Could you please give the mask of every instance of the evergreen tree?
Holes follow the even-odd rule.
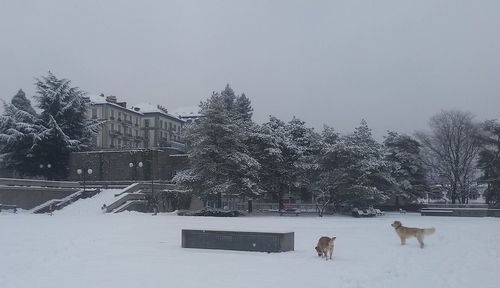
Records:
[[[290,176],[289,193],[298,196],[303,200],[311,200],[313,187],[318,167],[317,163],[321,148],[321,136],[315,132],[313,128],[306,127],[305,122],[295,117],[286,125],[287,137],[287,144],[285,147],[285,157],[288,168],[288,173]]]
[[[255,125],[249,138],[247,143],[253,157],[259,162],[260,166],[258,177],[259,177],[259,185],[261,188],[273,202],[277,202],[282,198],[285,188],[290,181],[288,171],[285,165],[284,147],[286,142],[286,138],[285,123],[277,118],[271,116],[268,122],[261,125]]]
[[[190,167],[175,176],[174,181],[190,188],[206,200],[216,194],[218,199],[217,206],[221,207],[222,196],[241,195],[256,197],[261,192],[258,183],[258,171],[261,165],[251,156],[246,144],[249,136],[249,129],[252,125],[251,119],[247,118],[245,114],[238,110],[236,103],[237,98],[232,89],[228,86],[220,93],[215,93],[207,100],[199,105],[203,116],[198,124],[191,126],[186,132],[186,137],[190,145]]]
[[[41,117],[45,123],[50,123],[51,117],[70,139],[76,139],[80,141],[76,146],[76,150],[89,150],[92,146],[92,136],[96,133],[100,123],[98,123],[94,120],[88,120],[86,117],[87,110],[90,104],[88,98],[85,97],[85,92],[76,87],[71,87],[71,81],[67,79],[59,79],[49,71],[48,75],[36,80],[36,95],[33,97],[38,101],[37,106],[42,110]]]
[[[23,90],[21,88],[12,99],[11,102],[12,106],[13,105],[17,108],[23,111],[25,111],[33,115],[37,115],[36,111],[34,109],[31,105],[31,101],[27,99],[25,94]]]
[[[5,113],[0,119],[0,152],[5,166],[14,169],[23,175],[33,175],[44,176],[51,179],[64,179],[67,174],[67,167],[69,151],[79,151],[90,148],[92,136],[96,133],[101,123],[94,120],[87,120],[85,116],[89,100],[84,97],[85,93],[77,88],[70,86],[70,81],[65,79],[57,79],[50,71],[48,75],[36,81],[37,93],[35,99],[38,103],[38,107],[42,110],[40,115],[33,113],[32,109],[21,90],[14,98],[11,105],[5,105]],[[50,163],[50,169],[40,169],[41,165],[46,166]]]
[[[251,101],[247,98],[245,94],[242,94],[236,98],[235,102],[236,110],[241,116],[244,121],[250,121],[252,117],[253,113],[253,109],[251,106]]]
[[[0,155],[3,165],[7,168],[17,171],[21,176],[26,175],[33,175],[37,171],[31,158],[32,156],[32,148],[36,140],[40,138],[40,134],[46,129],[41,120],[34,115],[19,109],[13,105],[9,105],[4,102],[4,113],[0,118]]]
[[[421,149],[420,143],[408,135],[401,135],[395,132],[389,131],[384,141],[385,156],[385,160],[390,162],[392,168],[391,175],[396,181],[397,185],[394,185],[394,190],[396,197],[403,197],[409,200],[414,200],[426,196],[424,192],[429,191],[426,179],[426,172],[423,160],[420,153]]]
[[[384,160],[381,145],[374,140],[366,121],[362,120],[361,125],[355,129],[354,133],[340,137],[330,129],[326,130],[323,134],[323,141],[324,145],[319,162],[321,171],[318,192],[320,197],[325,197],[338,208],[354,206],[364,206],[373,205],[387,199],[390,195],[390,189],[394,184],[394,180],[390,174],[390,166],[388,162]]]
[[[35,139],[34,144],[31,149],[30,158],[32,164],[38,165],[45,165],[45,170],[41,169],[41,173],[50,180],[56,180],[65,179],[68,173],[69,155],[71,151],[77,150],[77,146],[80,144],[78,140],[73,140],[68,137],[59,126],[53,117],[49,115],[49,122],[46,129]],[[36,169],[39,167],[34,167],[31,169]]]

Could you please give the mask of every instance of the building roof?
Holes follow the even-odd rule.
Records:
[[[195,118],[202,117],[202,116],[199,112],[200,108],[196,106],[191,106],[187,107],[182,107],[175,109],[172,113],[177,116],[183,118]]]
[[[147,114],[157,113],[172,119],[184,122],[184,120],[180,119],[180,118],[169,113],[167,109],[159,105],[152,105],[154,104],[143,102],[145,103],[140,103],[132,107],[136,110],[138,108],[140,113]]]
[[[120,109],[127,110],[128,112],[132,112],[140,115],[144,115],[140,111],[134,110],[133,107],[129,108],[126,107],[126,102],[119,102],[115,103],[113,102],[107,101],[105,96],[103,94],[99,95],[92,94],[88,94],[85,96],[89,98],[92,105],[103,105],[107,104],[111,106],[113,106]],[[125,103],[125,107],[122,107],[124,106],[117,104],[119,103]]]

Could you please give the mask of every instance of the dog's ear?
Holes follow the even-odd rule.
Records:
[[[335,237],[336,236],[332,237],[332,241],[333,241],[337,238]]]

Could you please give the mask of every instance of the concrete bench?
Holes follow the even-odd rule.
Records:
[[[246,251],[267,252],[277,252],[294,251],[294,232],[281,233],[261,232],[220,231],[206,230],[186,230],[182,229],[182,248],[214,249]]]

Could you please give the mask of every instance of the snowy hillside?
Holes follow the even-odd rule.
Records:
[[[155,216],[137,213],[104,214],[99,210],[103,203],[109,203],[118,190],[107,190],[93,198],[79,201],[51,216],[43,215],[3,213],[0,217],[1,236],[0,241],[0,288],[47,287],[81,288],[96,287],[221,287],[336,287],[384,287],[454,287],[496,287],[500,281],[498,270],[500,259],[500,218],[469,218],[423,217],[416,214],[390,214],[376,218],[362,219],[340,216],[319,218],[306,216],[292,217],[267,217],[251,216],[235,218],[183,217],[167,214]],[[181,232],[182,228],[263,231],[295,231],[295,251],[275,254],[213,250],[181,249]],[[436,227],[436,234],[425,238],[426,248],[420,249],[413,238],[403,247],[389,223],[397,219],[409,226]],[[314,252],[317,239],[322,236],[337,236],[333,261],[325,261],[317,257]]]

